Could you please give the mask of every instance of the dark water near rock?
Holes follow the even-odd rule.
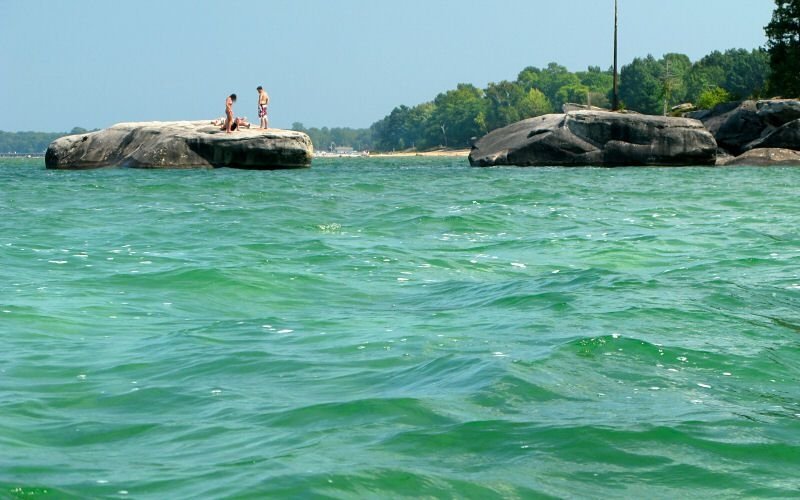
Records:
[[[0,497],[203,498],[233,497],[364,498],[694,497],[797,496],[800,485],[800,216],[797,199],[800,169],[470,169],[463,160],[411,159],[318,160],[310,171],[45,171],[41,160],[0,159],[0,399]]]

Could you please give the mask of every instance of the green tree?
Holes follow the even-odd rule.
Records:
[[[553,105],[556,110],[560,110],[565,102],[564,95],[569,95],[569,91],[558,93],[563,87],[573,87],[581,84],[578,76],[573,73],[568,71],[567,68],[556,63],[550,63],[547,68],[543,69],[539,75],[537,87],[544,93]]]
[[[694,64],[684,80],[687,87],[687,100],[694,103],[698,101],[700,94],[706,90],[712,88],[721,87],[725,84],[726,76],[723,67],[710,60],[712,56],[710,55]]]
[[[556,92],[557,102],[563,103],[588,104],[590,89],[586,86],[578,82],[579,83],[571,83],[563,86]]]
[[[535,88],[541,90],[539,80],[542,70],[533,66],[529,66],[522,70],[517,77],[516,83],[522,86],[525,92]]]
[[[502,81],[498,83],[490,83],[484,92],[487,110],[484,115],[485,123],[487,129],[494,129],[502,127],[521,120],[520,107],[521,101],[525,97],[526,93],[523,87],[519,84],[506,81]]]
[[[532,89],[539,89],[546,97],[554,109],[560,110],[564,102],[564,96],[569,95],[569,91],[562,92],[559,97],[559,92],[562,88],[580,85],[581,81],[575,73],[570,72],[567,68],[552,61],[545,69],[540,69],[532,66],[526,68],[518,74],[517,82],[526,93]]]
[[[758,97],[763,94],[770,71],[769,66],[769,56],[762,48],[749,51],[742,49],[732,49],[724,52],[714,51],[695,63],[686,76],[685,80],[687,88],[687,101],[696,102],[703,91],[715,87],[720,87],[728,91],[732,99],[744,99],[750,97]]]
[[[723,88],[718,86],[713,86],[701,92],[696,102],[696,107],[700,109],[712,109],[719,104],[731,101],[732,99],[730,94]]]
[[[433,103],[426,103],[410,108],[404,105],[397,107],[385,118],[373,124],[371,128],[372,146],[382,151],[403,150],[413,148],[420,149],[441,143],[439,136],[436,132],[429,133],[431,118],[436,107]]]
[[[613,89],[613,68],[610,68],[606,71],[602,71],[599,66],[590,66],[587,71],[579,72],[576,73],[580,81],[580,83],[589,88],[588,96],[589,102],[586,103],[594,106],[607,108],[611,108],[611,96]]]
[[[687,95],[686,75],[689,73],[692,67],[692,63],[688,56],[683,54],[671,53],[665,55],[660,62],[662,66],[662,73],[661,77],[662,87],[660,97],[667,108],[685,102]]]
[[[769,53],[762,49],[756,49],[749,51],[742,49],[730,49],[723,54],[728,59],[724,67],[726,76],[724,88],[731,93],[735,99],[744,99],[750,97],[760,97],[765,90],[770,73]]]
[[[591,91],[595,92],[604,93],[612,89],[613,85],[613,69],[611,69],[604,71],[598,66],[589,66],[587,71],[577,72],[576,75],[579,79],[580,83],[590,88]]]
[[[376,147],[381,150],[393,150],[398,149],[402,150],[409,146],[406,145],[408,136],[408,126],[411,109],[404,105],[402,105],[393,109],[389,115],[372,126],[373,134]]]
[[[800,0],[775,0],[776,6],[770,23],[764,28],[768,39],[767,44],[771,64],[770,91],[789,97],[800,97]]]
[[[551,103],[544,94],[544,93],[535,88],[531,88],[521,99],[518,106],[520,115],[520,119],[524,119],[538,116],[554,112]]]
[[[441,130],[442,145],[452,147],[468,147],[472,137],[480,136],[484,133],[481,129],[477,119],[481,112],[487,113],[482,91],[471,84],[459,84],[456,89],[438,95],[434,101],[436,107],[432,114],[433,123]]]
[[[660,114],[663,110],[663,102],[661,98],[663,90],[662,78],[664,74],[664,68],[651,54],[644,58],[635,58],[631,64],[622,67],[620,74],[620,87],[619,92],[621,100],[627,109],[649,114]]]

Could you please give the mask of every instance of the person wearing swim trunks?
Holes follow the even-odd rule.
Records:
[[[268,122],[267,109],[269,102],[269,97],[267,93],[262,86],[258,86],[257,89],[259,95],[258,110],[258,115],[260,119],[260,126],[263,130],[268,128]]]
[[[233,111],[232,107],[237,98],[235,93],[229,96],[226,100],[226,107],[225,112],[226,116],[225,123],[225,129],[226,133],[231,133],[232,130],[235,130],[234,123],[234,118]]]

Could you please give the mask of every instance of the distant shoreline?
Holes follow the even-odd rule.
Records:
[[[359,151],[355,151],[348,153],[339,153],[321,152],[315,153],[315,158],[321,159],[334,158],[393,158],[416,157],[438,157],[467,158],[472,150],[468,149],[443,149],[434,150],[417,152],[417,151],[378,152]]]
[[[464,158],[468,157],[470,153],[470,149],[443,149],[438,150],[419,152],[406,152],[374,153],[370,153],[370,157],[374,158],[387,157],[453,157]]]

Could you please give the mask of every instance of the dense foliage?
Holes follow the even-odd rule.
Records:
[[[316,151],[331,151],[338,147],[352,147],[358,150],[368,150],[372,149],[372,137],[369,129],[333,128],[324,127],[322,128],[306,128],[302,123],[296,122],[292,125],[292,130],[303,132],[309,135]]]
[[[770,90],[785,97],[800,97],[800,0],[776,0],[776,5],[771,22],[765,27],[768,43],[767,43],[772,71],[770,82]]]
[[[699,96],[696,102],[696,106],[701,109],[712,109],[718,105],[723,103],[732,101],[730,93],[723,88],[716,86],[702,91]]]
[[[750,97],[758,97],[764,92],[769,71],[769,58],[767,53],[760,49],[749,51],[741,49],[735,49],[724,52],[715,51],[696,62],[692,63],[687,56],[680,54],[668,54],[659,60],[649,56],[645,58],[637,58],[630,64],[622,68],[620,76],[620,97],[624,105],[629,109],[649,114],[661,114],[676,104],[690,102],[702,108],[708,101],[708,91],[714,91],[718,97],[722,94],[719,89],[727,94],[729,99],[744,99]],[[707,98],[701,100],[701,95]]]
[[[8,132],[0,131],[0,154],[43,154],[51,142],[58,138],[63,136],[83,133],[87,130],[76,126],[68,133],[22,132]]]
[[[609,108],[612,97],[613,71],[590,66],[586,71],[572,72],[557,63],[550,63],[546,68],[528,67],[521,71],[516,80],[491,83],[484,89],[461,83],[457,88],[438,95],[433,101],[412,107],[401,105],[371,127],[372,147],[379,150],[427,149],[438,147],[468,147],[472,138],[523,119],[561,110],[564,103],[586,104]],[[662,114],[677,104],[691,102],[703,107],[711,107],[721,101],[760,96],[764,91],[769,73],[769,55],[763,50],[734,49],[723,52],[716,51],[694,63],[684,54],[668,54],[659,59],[649,56],[637,59],[622,68],[620,76],[620,98],[625,108],[648,114]]]

